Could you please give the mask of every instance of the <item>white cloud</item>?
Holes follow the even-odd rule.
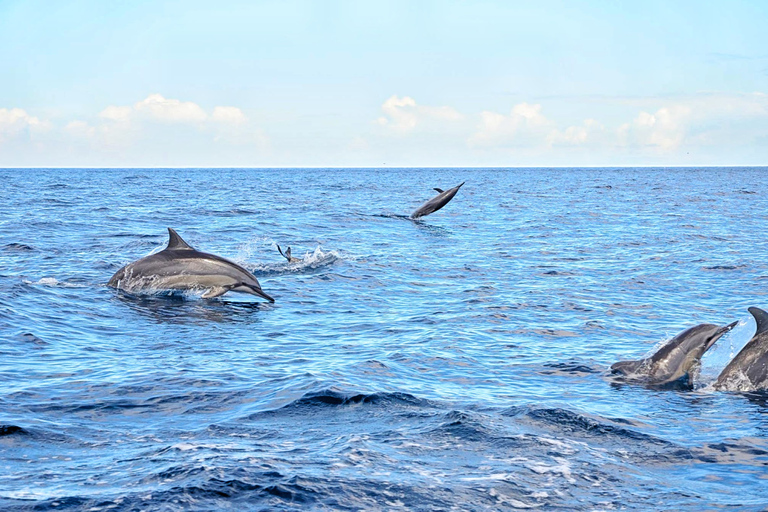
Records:
[[[462,120],[463,116],[457,111],[451,107],[445,106],[436,107],[418,105],[414,99],[407,96],[400,98],[394,94],[382,104],[381,109],[385,115],[378,118],[377,123],[395,133],[404,134],[412,131],[422,124],[429,122],[449,122]]]
[[[619,144],[625,146],[654,147],[666,151],[670,151],[679,147],[684,141],[689,128],[692,111],[690,107],[683,105],[676,105],[668,107],[662,107],[652,114],[642,110],[632,122],[621,125],[617,131]]]
[[[41,120],[37,117],[29,115],[25,110],[18,108],[0,108],[0,142],[13,137],[25,137],[33,138],[38,134],[49,131],[53,127],[49,121]]]
[[[575,146],[592,145],[605,142],[605,128],[601,123],[594,119],[586,119],[581,126],[570,126],[563,130],[555,129],[550,132],[547,138],[548,143],[553,146]]]
[[[90,138],[94,136],[96,132],[96,129],[88,124],[89,123],[79,120],[74,120],[69,123],[65,126],[64,131],[69,134],[76,137],[86,138]]]
[[[193,102],[166,98],[160,94],[155,93],[142,100],[137,102],[132,106],[118,106],[110,105],[99,113],[99,117],[106,120],[120,122],[158,122],[166,124],[186,124],[200,126],[208,122],[235,125],[242,125],[247,123],[248,119],[240,108],[228,106],[216,106],[210,115],[199,105]]]
[[[541,112],[542,108],[540,104],[531,104],[524,102],[514,106],[509,115],[505,115],[489,111],[481,112],[479,125],[475,134],[470,137],[468,142],[471,147],[477,147],[531,145],[545,144],[547,135],[554,127],[554,123],[545,117]]]
[[[121,122],[125,122],[130,120],[133,109],[129,106],[107,106],[99,115],[100,118]]]
[[[204,110],[198,105],[192,102],[183,102],[177,99],[167,99],[159,94],[152,94],[143,100],[136,103],[134,106],[135,111],[148,116],[154,120],[162,122],[173,123],[192,123],[205,121],[208,116]]]
[[[225,123],[236,125],[246,124],[248,120],[245,115],[239,108],[235,107],[218,106],[214,108],[211,118],[214,122]]]

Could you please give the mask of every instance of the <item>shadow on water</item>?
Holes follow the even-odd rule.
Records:
[[[127,306],[134,312],[141,316],[159,323],[173,322],[183,324],[196,324],[201,321],[221,323],[240,322],[252,323],[257,319],[253,315],[261,311],[269,310],[275,307],[267,303],[245,300],[241,301],[224,298],[218,299],[203,299],[176,293],[146,296],[132,295],[122,291],[118,291],[115,300]]]

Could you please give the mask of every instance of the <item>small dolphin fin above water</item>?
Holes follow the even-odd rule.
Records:
[[[436,191],[439,193],[443,193],[445,191],[439,188],[435,187],[435,188],[432,189]]]
[[[714,386],[718,390],[751,392],[756,391],[768,391],[768,312],[756,307],[747,308],[755,320],[757,325],[755,334],[721,372]]]
[[[654,387],[672,387],[679,386],[688,387],[692,386],[690,372],[699,362],[704,353],[713,346],[716,341],[735,326],[737,321],[723,327],[711,324],[701,324],[685,330],[677,335],[667,342],[651,356],[640,360],[622,361],[612,364],[611,369],[614,374],[620,374],[625,380],[639,383]]]
[[[109,286],[131,293],[140,293],[170,290],[189,291],[205,290],[202,297],[207,299],[220,296],[230,291],[252,294],[274,303],[274,299],[264,292],[255,276],[250,272],[236,263],[216,255],[201,252],[194,249],[182,239],[174,229],[168,227],[169,239],[167,247],[161,251],[128,264],[116,272],[108,282]]]
[[[169,240],[167,245],[166,250],[194,250],[190,245],[186,243],[174,229],[169,227],[168,229],[169,235]]]
[[[301,259],[292,257],[291,254],[291,248],[290,246],[286,248],[285,254],[282,250],[279,245],[276,244],[278,249],[278,250],[282,256],[288,260],[289,262],[294,263],[302,261]]]
[[[456,194],[465,182],[463,182],[457,186],[444,191],[439,188],[433,188],[440,193],[423,204],[410,215],[413,220],[430,214],[443,208]]]

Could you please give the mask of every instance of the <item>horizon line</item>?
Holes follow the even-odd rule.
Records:
[[[604,165],[584,166],[574,165],[570,166],[558,165],[554,166],[540,165],[516,166],[499,166],[495,165],[487,166],[402,166],[264,166],[260,167],[240,166],[217,166],[213,167],[199,166],[87,166],[80,167],[74,166],[54,167],[50,166],[18,167],[0,167],[0,170],[59,170],[76,169],[99,170],[135,169],[150,170],[183,169],[189,170],[194,169],[225,170],[223,169],[257,170],[284,169],[323,169],[356,170],[405,169],[466,169],[470,170],[477,169],[577,169],[644,168],[648,169],[665,168],[691,169],[696,168],[768,168],[768,164],[748,164],[702,165],[692,164],[690,165]]]

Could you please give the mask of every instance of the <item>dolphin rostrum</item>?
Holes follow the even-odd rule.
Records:
[[[692,385],[690,371],[698,363],[705,352],[723,335],[732,329],[738,322],[734,322],[724,327],[711,324],[701,324],[685,330],[667,342],[653,355],[644,359],[618,362],[612,365],[611,369],[614,374],[621,374],[627,381],[633,381],[653,387],[672,387],[679,386],[688,387]]]
[[[715,384],[715,389],[738,391],[763,391],[768,390],[768,312],[756,307],[751,307],[747,309],[756,320],[757,329],[753,337],[729,363],[720,374]]]
[[[445,191],[439,188],[434,188],[438,193],[438,195],[427,201],[411,214],[411,219],[416,219],[430,214],[442,208],[455,196],[459,189],[464,183],[463,181],[461,184]]]
[[[230,291],[246,293],[259,296],[273,302],[273,298],[263,292],[257,279],[252,273],[233,262],[219,256],[197,251],[184,241],[172,228],[168,228],[169,240],[167,247],[161,251],[128,264],[116,272],[108,282],[109,286],[129,292],[139,292],[147,290],[205,290],[202,298],[211,298],[220,296]]]
[[[287,247],[285,254],[282,250],[278,244],[277,246],[278,250],[283,257],[287,259],[290,263],[295,263],[303,261],[299,258],[295,258],[291,256],[291,248]]]

